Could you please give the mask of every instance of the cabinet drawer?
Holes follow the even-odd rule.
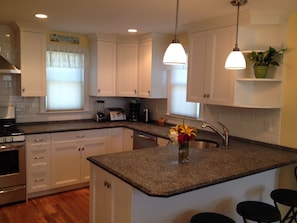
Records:
[[[46,168],[50,165],[50,151],[47,149],[40,149],[38,150],[33,150],[29,151],[28,158],[27,157],[28,163],[28,167],[31,168],[35,169]]]
[[[76,140],[81,140],[85,138],[89,138],[104,137],[106,136],[106,130],[104,129],[100,129],[96,130],[91,130],[73,131],[57,133],[53,133],[52,136],[52,141],[59,141]]]
[[[28,193],[36,192],[45,190],[50,189],[50,179],[49,172],[45,171],[43,172],[34,172],[28,175],[27,183],[28,187]]]

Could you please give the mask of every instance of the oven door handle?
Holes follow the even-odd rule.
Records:
[[[26,186],[24,185],[19,185],[21,186],[17,186],[9,188],[4,189],[0,189],[0,196],[2,194],[9,193],[20,190],[26,188]]]
[[[3,144],[5,145],[0,145],[0,152],[11,151],[15,150],[19,150],[21,146],[22,147],[25,145],[16,145],[18,146],[14,145],[7,145]]]

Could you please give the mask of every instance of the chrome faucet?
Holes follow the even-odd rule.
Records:
[[[203,128],[207,128],[207,127],[211,129],[220,136],[223,140],[224,146],[228,146],[229,144],[229,132],[226,126],[225,127],[222,123],[218,122],[222,127],[223,128],[223,132],[222,132],[215,127],[205,122],[203,122],[201,126]]]

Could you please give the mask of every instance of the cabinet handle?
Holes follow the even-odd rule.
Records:
[[[35,161],[36,160],[44,159],[44,156],[40,156],[38,157],[34,157]]]
[[[136,95],[137,92],[135,88],[134,92]]]
[[[98,89],[98,93],[100,93],[100,91],[102,90]]]
[[[148,90],[148,95],[150,95],[150,90]]]
[[[82,139],[86,136],[84,135],[79,135],[81,136],[76,136],[77,139]]]
[[[44,178],[40,178],[42,179],[35,179],[36,184],[37,183],[45,181],[44,180]]]
[[[46,140],[42,139],[34,139],[34,142],[39,143],[40,142],[44,142]]]
[[[104,181],[104,186],[108,188],[112,187],[111,186],[111,183],[110,183],[106,181]]]
[[[22,92],[24,93],[25,92],[25,88],[22,88]]]

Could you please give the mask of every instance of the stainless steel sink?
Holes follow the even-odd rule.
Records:
[[[220,144],[215,141],[203,139],[198,139],[200,140],[190,141],[189,146],[190,144],[190,147],[201,149],[206,148],[218,148]]]

